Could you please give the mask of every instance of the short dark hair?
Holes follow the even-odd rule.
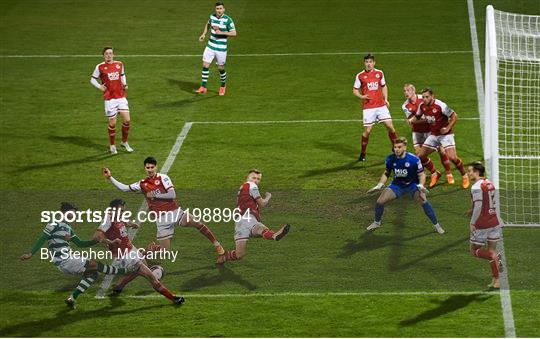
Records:
[[[102,56],[108,49],[109,51],[109,49],[114,51],[113,47],[109,46],[107,46],[103,48],[102,51]]]
[[[474,170],[472,171],[476,171],[480,174],[479,175],[483,177],[485,174],[485,166],[479,161],[475,161],[469,166]]]
[[[429,92],[431,96],[432,94],[433,96],[433,92],[432,88],[428,87],[426,87],[422,89],[421,93]]]
[[[224,3],[220,1],[219,1],[215,3],[215,7],[222,6],[224,6]]]
[[[405,145],[406,147],[407,143],[407,139],[404,137],[399,137],[393,140],[393,144],[397,144],[401,143]]]
[[[375,56],[373,54],[369,53],[368,54],[364,56],[364,61],[370,59],[374,61],[375,60]]]
[[[157,161],[154,157],[150,156],[148,157],[147,157],[144,161],[143,165],[150,164],[152,164],[156,166],[157,165]]]
[[[77,209],[77,207],[73,204],[69,202],[62,202],[60,205],[60,211],[64,213],[68,211],[76,211]]]
[[[252,173],[258,174],[262,174],[262,172],[260,170],[256,169],[251,169],[248,173],[248,175]]]
[[[113,208],[117,208],[121,206],[125,206],[126,203],[125,202],[123,199],[117,198],[118,199],[114,199],[110,202],[109,207]]]

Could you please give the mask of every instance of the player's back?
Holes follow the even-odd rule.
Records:
[[[240,211],[242,215],[249,210],[250,214],[254,216],[260,222],[260,214],[259,207],[256,200],[260,195],[258,190],[258,186],[252,182],[246,182],[240,186],[237,196],[237,207]]]
[[[486,178],[480,178],[471,188],[471,197],[473,202],[481,202],[481,211],[479,216],[475,223],[475,227],[480,229],[493,227],[501,225],[503,224],[498,214],[497,206],[498,202],[498,193],[494,184]]]

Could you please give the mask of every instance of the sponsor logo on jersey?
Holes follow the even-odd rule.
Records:
[[[394,172],[395,172],[395,176],[398,177],[407,177],[408,173],[408,170],[406,169],[395,169]]]
[[[108,78],[112,81],[113,80],[117,80],[121,77],[120,76],[119,72],[110,72],[112,73],[107,73]]]
[[[371,90],[377,90],[378,88],[378,82],[368,82],[367,85],[368,89]]]

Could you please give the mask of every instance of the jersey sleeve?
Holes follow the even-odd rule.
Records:
[[[99,65],[97,65],[94,70],[92,74],[92,77],[96,79],[99,79],[100,75]]]
[[[140,181],[137,182],[129,185],[128,186],[128,187],[131,191],[136,192],[141,192],[142,190],[141,191]]]
[[[235,29],[235,25],[232,19],[230,17],[229,19],[226,26],[227,30],[227,31],[231,32],[229,31],[234,31]]]
[[[250,195],[253,199],[257,199],[261,197],[258,187],[256,184],[251,184],[249,189],[249,193]]]
[[[473,203],[477,202],[479,201],[480,203],[483,199],[483,193],[481,188],[475,187],[473,186],[471,189],[471,195]]]
[[[391,172],[393,170],[392,165],[392,163],[391,156],[388,156],[385,161],[385,167],[388,172]]]
[[[112,225],[111,220],[109,215],[107,215],[107,216],[103,221],[98,227],[98,230],[100,230],[104,232],[106,232],[110,229],[111,225]]]
[[[381,70],[380,74],[381,72],[381,76],[380,83],[381,87],[382,87],[386,86],[386,82],[385,77],[383,72]]]
[[[421,173],[424,172],[423,166],[420,158],[419,157],[416,161],[417,173]]]
[[[407,107],[407,101],[405,101],[402,106],[402,109],[408,119],[411,115],[416,114],[415,112],[411,112]]]
[[[359,75],[361,73],[358,73],[355,78],[355,81],[353,87],[356,89],[360,89],[361,87],[361,83]]]
[[[170,178],[166,175],[162,174],[161,176],[161,180],[164,187],[167,191],[170,188],[174,187],[174,186]]]
[[[452,109],[445,103],[441,101],[440,100],[439,104],[441,108],[442,114],[448,117],[449,117],[454,113],[453,109]]]

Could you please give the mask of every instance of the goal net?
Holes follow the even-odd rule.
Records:
[[[506,225],[525,226],[540,226],[540,16],[509,13],[496,10],[491,6],[487,6],[486,15],[485,112],[481,119],[483,142],[483,149],[489,175],[500,190],[500,213]]]

